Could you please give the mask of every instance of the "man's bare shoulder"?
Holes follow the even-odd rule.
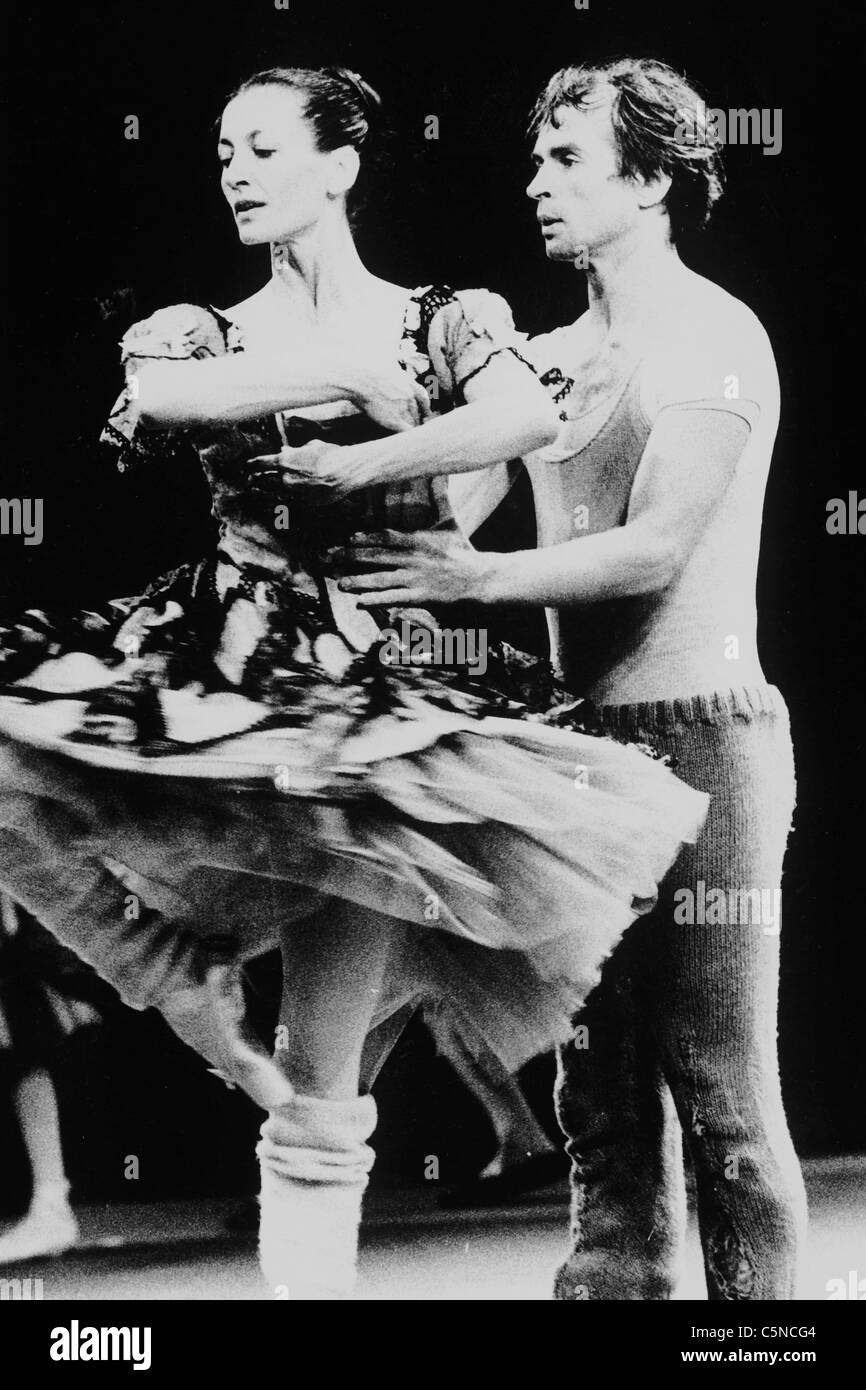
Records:
[[[661,309],[642,346],[641,400],[645,414],[652,420],[663,405],[692,400],[748,400],[757,404],[769,420],[777,414],[779,385],[775,359],[769,338],[755,311],[721,286],[701,276],[688,271]]]
[[[526,352],[529,359],[537,367],[570,360],[585,351],[584,345],[586,322],[589,315],[585,312],[570,324],[557,327],[547,332],[529,337],[526,341]]]
[[[660,318],[659,327],[670,348],[679,348],[680,353],[705,352],[717,353],[720,345],[726,350],[773,355],[770,340],[759,318],[751,308],[717,283],[689,270],[681,280]]]

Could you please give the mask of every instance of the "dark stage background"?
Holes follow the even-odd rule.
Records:
[[[200,552],[209,535],[208,498],[196,465],[122,478],[95,441],[120,382],[116,343],[128,323],[163,304],[187,300],[230,305],[264,282],[267,255],[240,249],[219,189],[212,128],[224,95],[240,78],[263,65],[344,63],[360,70],[383,94],[393,132],[392,163],[359,234],[370,268],[402,283],[490,287],[508,296],[520,326],[532,332],[571,320],[584,305],[582,277],[545,262],[524,186],[531,175],[524,132],[530,102],[549,73],[566,62],[626,52],[654,55],[686,69],[707,91],[710,106],[783,108],[783,150],[773,158],[753,146],[728,149],[729,189],[710,230],[683,255],[753,307],[770,332],[783,382],[783,414],[766,513],[760,599],[765,667],[791,704],[801,795],[785,884],[781,1050],[790,1121],[801,1153],[837,1153],[866,1148],[862,990],[866,961],[861,884],[863,796],[861,538],[826,534],[826,502],[860,486],[864,467],[850,403],[859,396],[860,112],[854,110],[861,29],[856,7],[655,3],[593,0],[585,12],[570,4],[338,4],[293,0],[286,11],[265,0],[228,4],[150,0],[145,5],[15,6],[10,21],[6,190],[11,207],[3,321],[6,401],[0,494],[45,498],[45,540],[38,548],[0,537],[4,607],[132,593],[150,577]],[[250,1144],[259,1118],[251,1105],[221,1089],[154,1019],[120,1013],[96,1039],[72,1043],[62,1089],[71,1171],[79,1198],[218,1194],[255,1186]],[[379,1180],[422,1181],[425,1155],[439,1155],[443,1180],[484,1154],[489,1141],[482,1118],[415,1027],[380,1084]],[[6,1091],[0,1096],[5,1206],[25,1200],[23,1168]],[[518,492],[484,536],[492,547],[526,543],[532,521],[526,492]],[[541,649],[543,632],[525,617],[509,634]],[[543,1110],[550,1076],[543,1064],[529,1078]],[[140,1181],[123,1181],[124,1156],[139,1155]],[[123,138],[128,114],[140,118],[140,139]],[[438,142],[424,139],[425,117],[441,121]]]

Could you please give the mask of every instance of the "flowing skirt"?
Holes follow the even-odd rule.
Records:
[[[695,842],[708,802],[643,750],[566,726],[573,715],[542,708],[549,700],[521,702],[506,679],[482,685],[436,668],[391,670],[370,650],[335,677],[313,662],[294,663],[263,699],[235,689],[154,681],[153,669],[74,649],[54,654],[0,692],[0,824],[57,855],[55,811],[62,810],[66,851],[122,867],[154,906],[169,905],[173,920],[207,934],[229,930],[248,955],[272,948],[281,927],[319,910],[331,897],[357,904],[405,924],[403,943],[373,1024],[410,1000],[444,1001],[506,1065],[513,1068],[568,1037],[571,1018],[598,979],[601,965],[635,916],[649,910],[682,844]],[[105,725],[127,721],[128,742],[106,738]]]

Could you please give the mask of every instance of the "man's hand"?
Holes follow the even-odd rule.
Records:
[[[290,492],[312,503],[333,501],[348,491],[351,456],[351,446],[340,446],[321,440],[313,440],[302,447],[283,447],[279,453],[259,456],[250,460],[251,473],[250,484],[256,490],[276,495]]]
[[[460,535],[453,532],[421,532],[409,533],[387,530],[379,533],[355,535],[351,546],[331,552],[329,557],[332,569],[343,576],[339,583],[339,589],[360,595],[359,606],[365,608],[385,606],[423,605],[429,603],[453,603],[465,600],[483,602],[490,561],[486,553],[477,551]]]

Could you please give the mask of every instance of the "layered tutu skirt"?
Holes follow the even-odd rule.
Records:
[[[178,923],[207,934],[230,932],[248,956],[272,948],[281,929],[340,898],[405,924],[402,946],[373,1024],[410,1000],[448,1000],[449,1010],[511,1068],[568,1037],[571,1018],[599,977],[601,965],[635,916],[648,910],[682,843],[695,841],[708,801],[646,752],[579,729],[582,708],[558,701],[549,666],[497,647],[483,678],[427,667],[388,668],[375,645],[335,675],[312,659],[280,665],[272,651],[256,683],[216,690],[162,658],[123,661],[112,646],[117,629],[81,621],[71,641],[52,640],[39,662],[0,691],[0,825],[44,846],[46,853],[100,857]],[[201,623],[189,623],[190,603],[173,631],[173,662],[203,644]]]

